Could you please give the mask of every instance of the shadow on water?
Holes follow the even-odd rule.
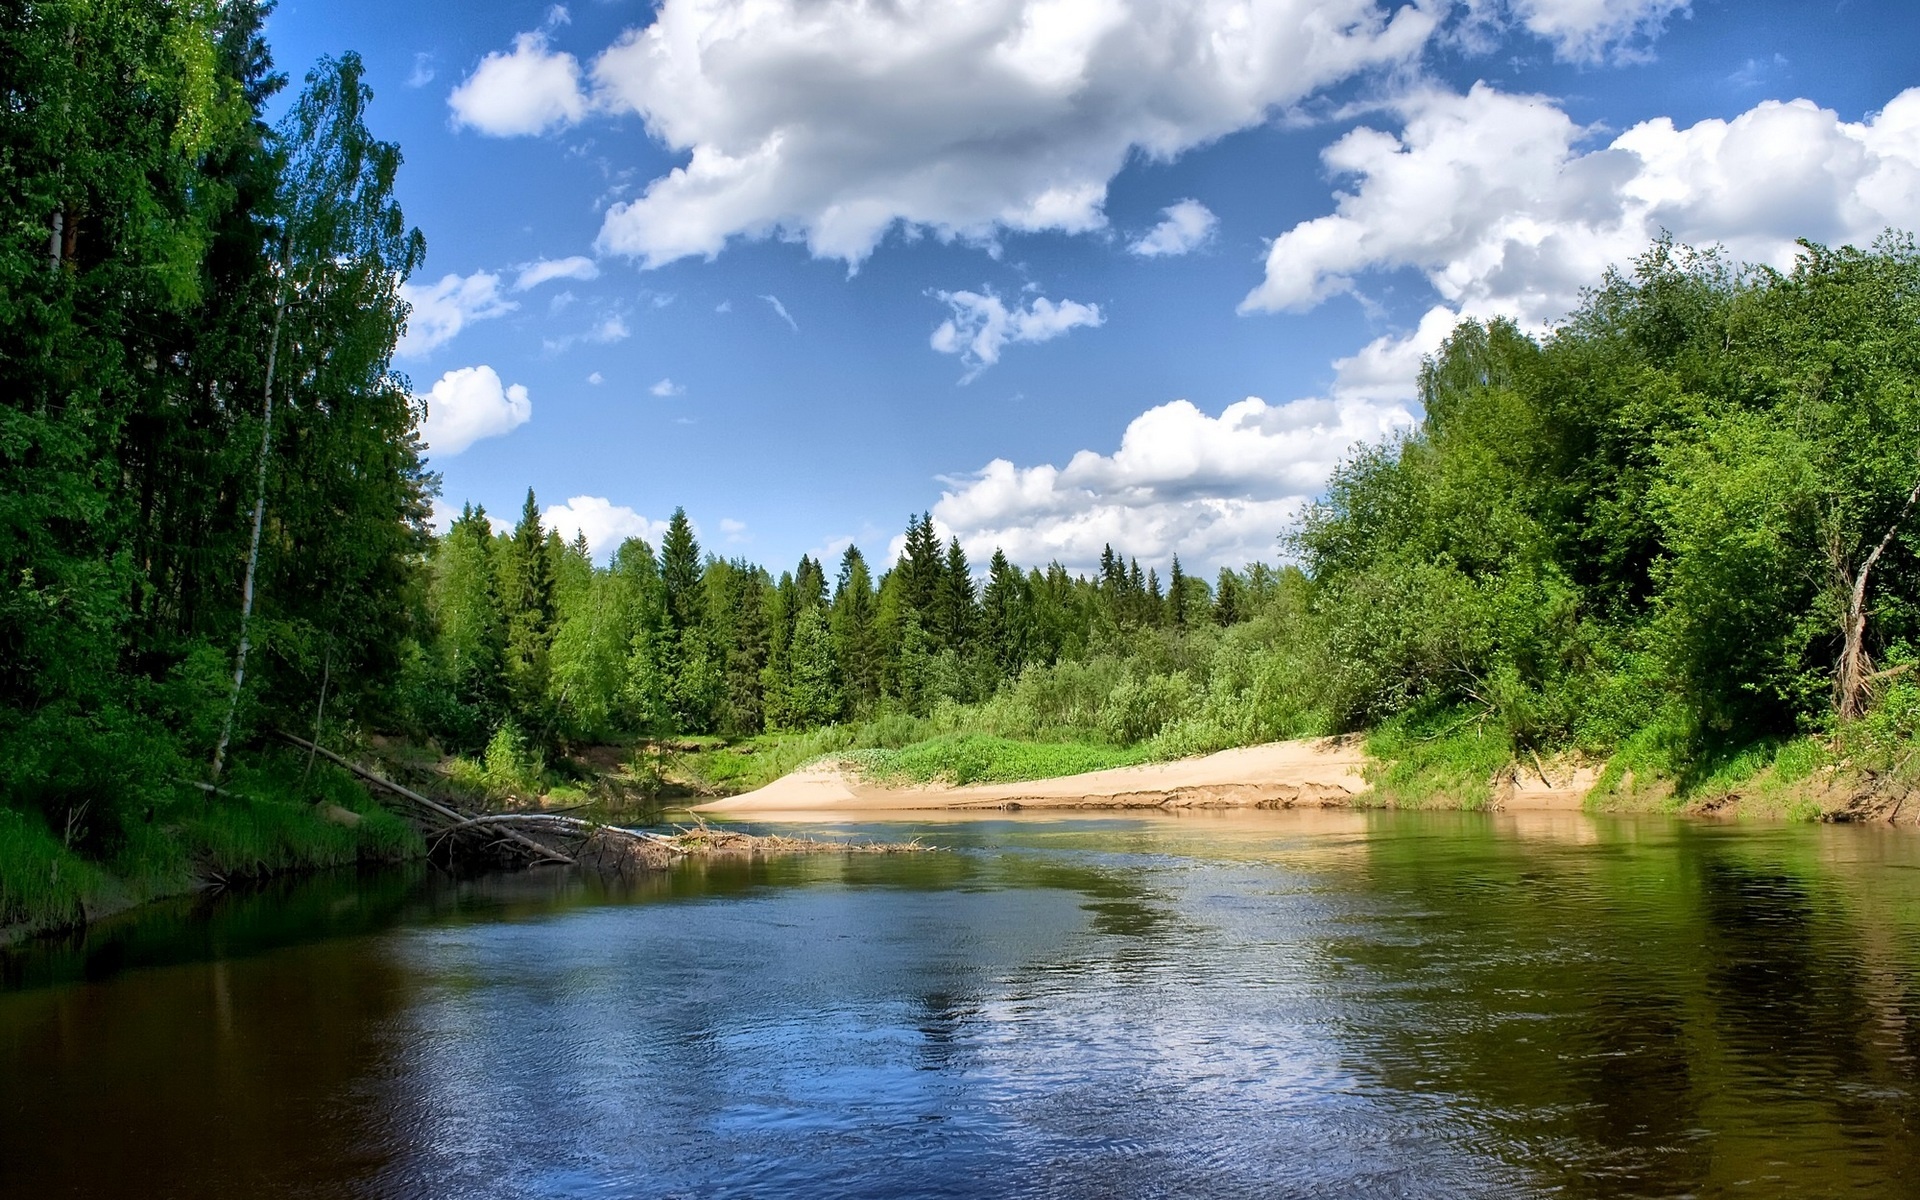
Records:
[[[79,939],[0,959],[0,1191],[30,1195],[709,1196],[1443,1196],[1894,1195],[1920,1174],[1920,845],[1870,831],[1447,814],[1281,815],[1255,820],[1051,819],[851,828],[890,839],[931,833],[939,854],[696,861],[628,881],[554,869],[455,880],[426,869],[337,873],[135,913]]]

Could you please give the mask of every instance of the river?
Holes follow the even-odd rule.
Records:
[[[796,1197],[1896,1196],[1920,1194],[1920,836],[1878,828],[1690,823],[1662,818],[1319,812],[985,820],[848,827],[884,839],[923,835],[940,853],[703,864],[625,885],[551,869],[454,881],[426,868],[336,874],[133,913],[78,940],[0,957],[0,1194],[44,1196]]]

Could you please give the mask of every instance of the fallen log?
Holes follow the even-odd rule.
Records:
[[[283,730],[275,730],[278,736],[296,746],[314,753],[343,768],[362,780],[401,798],[427,813],[457,825],[470,819],[468,815],[385,778],[376,773],[333,752]],[[509,828],[501,831],[504,837],[517,845],[536,860],[574,865],[575,860]]]
[[[806,853],[899,853],[931,850],[917,841],[898,844],[836,841],[778,835],[758,835],[712,826],[702,821],[670,835],[606,825],[557,812],[473,814],[462,811],[388,779],[372,770],[287,731],[275,730],[277,736],[352,773],[357,778],[407,802],[438,845],[459,836],[490,837],[492,845],[506,842],[531,861],[578,865],[591,854],[592,864],[604,868],[611,864],[623,872],[632,867],[663,870],[676,859],[693,855],[742,856]],[[541,839],[550,839],[566,846],[566,852]]]

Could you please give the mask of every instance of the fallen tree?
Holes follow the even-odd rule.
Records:
[[[404,813],[424,830],[433,851],[458,858],[484,857],[514,865],[582,865],[622,871],[663,869],[688,856],[744,856],[804,853],[913,853],[932,849],[916,841],[905,843],[854,842],[775,835],[755,835],[700,823],[668,835],[604,824],[560,812],[468,813],[396,782],[363,765],[281,729],[276,736],[349,772],[379,793],[404,803]]]

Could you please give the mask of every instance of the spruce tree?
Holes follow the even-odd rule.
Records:
[[[949,540],[941,572],[935,610],[935,635],[941,648],[963,655],[972,640],[975,623],[976,597],[969,563],[958,538]]]
[[[879,696],[879,668],[875,638],[876,598],[867,564],[858,546],[849,545],[842,556],[830,614],[830,630],[849,705],[857,712]]]
[[[528,489],[521,517],[508,541],[503,566],[502,606],[506,622],[506,672],[513,713],[522,725],[522,734],[543,740],[552,729],[547,703],[551,648],[556,616],[553,558],[532,488]]]
[[[924,626],[933,619],[938,603],[939,584],[944,570],[940,546],[930,515],[924,512],[918,520],[910,520],[902,557],[896,568],[902,575],[903,599],[919,618]]]
[[[1228,627],[1242,619],[1241,604],[1241,581],[1231,569],[1222,567],[1218,579],[1218,587],[1214,604],[1214,620],[1223,627]]]
[[[684,509],[678,506],[672,515],[661,548],[661,575],[664,583],[667,613],[670,628],[676,636],[702,623],[704,608],[701,586],[701,552]]]
[[[988,580],[982,599],[982,624],[987,651],[999,677],[1016,677],[1027,659],[1030,621],[1026,580],[997,546],[989,564]]]
[[[1168,595],[1171,620],[1175,628],[1184,629],[1187,622],[1187,595],[1186,578],[1177,555],[1173,557],[1170,573]]]

